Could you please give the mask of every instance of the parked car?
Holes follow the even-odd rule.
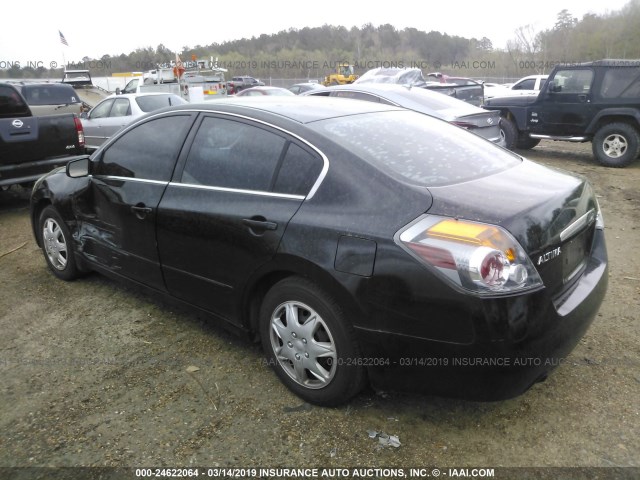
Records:
[[[640,154],[640,60],[605,60],[569,65],[560,64],[554,68],[539,94],[534,96],[496,97],[485,101],[485,108],[501,112],[501,124],[508,148],[530,149],[535,147],[542,139],[577,142],[592,142],[593,155],[600,164],[610,167],[624,167],[635,161]]]
[[[132,121],[148,112],[169,106],[180,105],[189,103],[175,94],[163,93],[141,93],[139,94],[128,94],[112,95],[101,102],[88,113],[82,115],[81,119],[85,134],[85,142],[87,151],[92,151],[98,148],[109,138]]]
[[[84,135],[81,122],[76,114],[64,113],[39,117],[33,116],[30,107],[15,85],[0,82],[0,187],[6,187],[16,184],[28,186],[42,175],[57,167],[64,165],[75,155],[84,154]]]
[[[237,93],[236,96],[294,96],[295,94],[288,90],[284,88],[268,86],[258,86],[245,89]]]
[[[485,99],[496,97],[528,95],[537,95],[540,91],[548,78],[548,75],[531,75],[523,78],[511,85],[492,88],[487,88],[487,84],[485,84]]]
[[[355,84],[331,87],[307,92],[302,95],[311,96],[325,96],[357,99],[398,106],[442,119],[466,129],[499,145],[504,147],[504,140],[501,135],[500,115],[472,105],[466,102],[425,89],[408,87],[400,85],[371,83],[372,84]]]
[[[53,275],[68,281],[92,270],[146,287],[209,312],[227,327],[262,342],[268,361],[284,384],[306,401],[328,406],[346,402],[369,381],[377,388],[417,389],[448,396],[492,400],[519,395],[561,363],[591,324],[605,294],[608,275],[602,220],[594,190],[585,179],[532,163],[446,122],[398,107],[340,99],[266,97],[228,100],[211,105],[186,105],[148,114],[121,131],[95,152],[39,179],[31,196],[31,216],[35,238]]]
[[[260,80],[250,76],[236,76],[231,80],[227,82],[227,88],[228,94],[235,94],[245,89],[257,86],[265,86],[264,82],[260,81]]]
[[[31,111],[34,116],[40,116],[55,115],[65,113],[73,113],[79,115],[83,112],[83,103],[73,87],[70,85],[59,83],[24,83],[17,86],[29,105]]]
[[[309,91],[317,89],[323,89],[324,87],[323,85],[318,83],[307,82],[303,83],[295,84],[289,87],[288,90],[297,95]]]

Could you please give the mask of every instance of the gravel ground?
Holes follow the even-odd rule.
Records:
[[[5,467],[222,467],[343,468],[586,467],[581,470],[502,471],[502,478],[538,478],[549,472],[552,478],[640,478],[640,327],[640,233],[640,161],[622,170],[599,167],[591,157],[590,145],[545,142],[525,155],[542,163],[582,174],[592,181],[604,213],[610,261],[609,292],[595,322],[569,358],[548,379],[516,399],[494,403],[478,403],[409,394],[366,391],[343,408],[327,409],[305,404],[287,390],[265,364],[259,347],[234,337],[194,313],[180,310],[158,298],[138,293],[96,274],[71,283],[56,280],[48,271],[29,227],[28,192],[14,188],[0,193],[0,329],[0,468],[0,478],[51,474],[51,470],[22,470]],[[397,437],[401,446],[384,446],[367,432],[382,432]]]

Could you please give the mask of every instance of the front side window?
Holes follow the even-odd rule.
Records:
[[[155,119],[136,126],[114,141],[104,152],[101,156],[94,170],[95,175],[127,177],[150,180],[169,181],[189,123],[190,115],[174,115]]]
[[[535,79],[527,79],[518,84],[513,86],[513,90],[533,90],[535,87]]]
[[[280,162],[286,141],[283,137],[263,128],[237,121],[216,117],[205,117],[202,122],[195,137],[188,156],[181,179],[184,183],[234,189],[257,191],[270,191],[275,172]]]
[[[98,105],[91,111],[89,116],[91,119],[95,119],[108,117],[110,111],[114,101],[114,99],[109,99],[104,101]]]
[[[586,94],[590,92],[593,75],[593,71],[589,69],[582,70],[559,70],[554,77],[554,87],[553,91],[557,93],[572,94]]]
[[[131,115],[129,99],[125,98],[117,98],[114,102],[110,112],[109,116],[114,117],[121,117]]]

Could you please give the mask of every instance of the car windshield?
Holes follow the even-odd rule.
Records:
[[[365,160],[372,165],[404,182],[423,187],[434,187],[463,182],[490,175],[520,164],[521,158],[473,134],[442,121],[409,111],[391,111],[339,117],[313,122],[309,126]]]
[[[164,107],[184,104],[188,103],[180,97],[176,95],[153,95],[138,97],[136,98],[136,102],[143,112],[148,112],[159,109]]]

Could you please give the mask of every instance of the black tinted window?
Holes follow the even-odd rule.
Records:
[[[533,90],[535,87],[535,79],[527,79],[529,80],[525,80],[518,84],[513,86],[513,90]]]
[[[606,71],[602,82],[601,93],[602,97],[607,98],[640,98],[640,68],[614,68]]]
[[[182,145],[186,128],[190,117],[186,115],[177,115],[148,121],[134,128],[115,141],[103,154],[96,168],[95,174],[102,175],[120,176],[163,181],[169,181],[171,176],[178,153]]]
[[[519,164],[520,158],[472,133],[467,132],[447,123],[418,113],[407,111],[392,111],[339,117],[312,123],[310,126],[379,169],[405,182],[420,186],[438,186],[462,182],[492,174]]]
[[[30,116],[30,111],[20,94],[12,87],[0,85],[0,116],[4,117],[21,116]]]
[[[197,133],[189,153],[182,177],[182,182],[218,187],[259,191],[269,191],[274,173],[279,163],[285,141],[282,137],[262,128],[236,121],[213,117],[207,117],[203,121]]]
[[[274,191],[280,193],[299,195],[307,195],[321,172],[323,166],[323,162],[320,158],[295,144],[291,143],[288,147],[274,186]]]

